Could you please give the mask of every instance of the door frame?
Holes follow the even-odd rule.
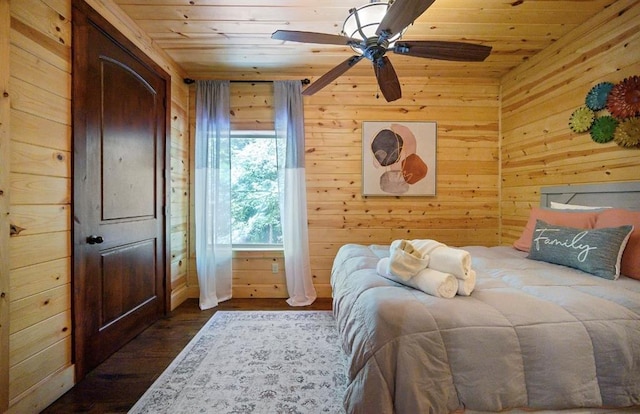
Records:
[[[86,50],[86,25],[91,24],[101,31],[135,59],[164,80],[165,88],[165,97],[162,106],[165,114],[164,149],[162,172],[163,182],[162,187],[163,212],[162,217],[163,241],[163,296],[162,301],[165,315],[169,312],[171,305],[171,296],[170,201],[170,179],[169,175],[171,160],[171,77],[165,70],[83,0],[72,0],[72,126],[73,167],[72,180],[72,264],[71,284],[73,331],[73,361],[75,365],[75,382],[80,381],[88,372],[82,362],[84,349],[82,339],[84,334],[81,320],[83,311],[82,307],[84,286],[76,277],[84,265],[79,259],[82,255],[76,251],[87,242],[82,239],[83,235],[75,214],[76,190],[84,186],[84,169],[79,162],[85,160],[86,148],[86,120],[83,107],[80,103],[84,102],[87,91],[84,84],[77,74],[86,72],[87,59],[80,54],[80,50]]]

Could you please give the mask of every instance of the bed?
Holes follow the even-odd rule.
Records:
[[[572,267],[526,258],[531,253],[508,246],[466,246],[461,248],[470,253],[476,277],[475,288],[469,297],[458,296],[448,299],[439,298],[380,276],[375,267],[389,253],[389,246],[346,244],[339,249],[332,268],[333,309],[343,348],[349,360],[348,385],[344,400],[345,411],[351,414],[519,412],[534,410],[553,413],[562,410],[584,413],[621,411],[640,412],[640,281],[622,274],[611,280]],[[640,209],[640,183],[547,188],[541,190],[542,208],[532,209],[528,227],[533,219],[536,233],[542,221],[534,220],[534,210],[547,214],[551,202],[558,203],[553,214],[573,217],[590,214],[592,228],[598,225],[597,218],[608,216],[614,223],[624,216],[614,209],[572,210],[575,206],[625,208],[624,212],[635,220]],[[640,226],[636,225],[626,238],[623,260],[628,259],[626,271],[636,273],[636,256],[626,256],[632,236],[637,249]]]

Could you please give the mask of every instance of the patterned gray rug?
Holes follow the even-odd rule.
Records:
[[[344,413],[342,399],[346,386],[346,358],[339,346],[335,321],[330,311],[218,311],[214,315],[128,413],[176,413],[192,414],[197,413],[235,414],[280,413],[294,414],[313,413]]]

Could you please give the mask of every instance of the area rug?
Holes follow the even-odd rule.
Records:
[[[132,408],[129,414],[150,413],[192,414],[197,413],[235,414],[280,413],[294,414],[343,413],[342,400],[346,387],[347,361],[339,345],[334,319],[330,311],[218,311],[213,316]]]

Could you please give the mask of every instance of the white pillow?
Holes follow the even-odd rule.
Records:
[[[598,207],[579,205],[567,204],[550,201],[550,208],[554,209],[573,210],[590,210],[607,209],[612,207]]]

